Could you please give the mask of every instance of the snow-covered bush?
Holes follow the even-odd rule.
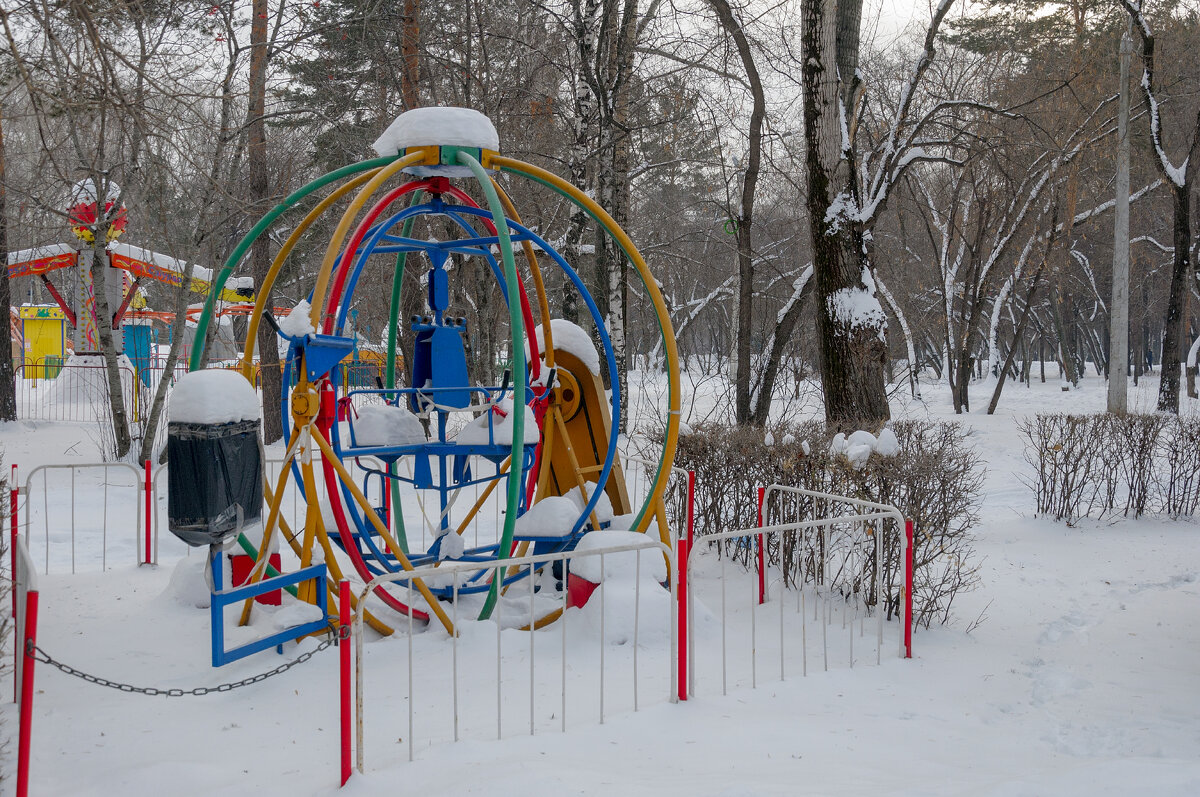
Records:
[[[1128,517],[1139,517],[1150,512],[1175,518],[1192,517],[1200,504],[1200,419],[1156,414],[1100,415],[1041,414],[1024,419],[1017,426],[1025,441],[1024,457],[1034,470],[1029,483],[1035,493],[1036,512],[1070,523],[1081,517],[1101,518],[1118,514]]]
[[[915,420],[896,422],[878,436],[862,431],[844,437],[816,421],[774,429],[772,439],[782,441],[768,445],[760,428],[714,426],[700,427],[681,440],[676,465],[696,471],[696,535],[756,526],[756,488],[774,483],[894,505],[915,524],[914,616],[918,623],[947,622],[954,595],[976,583],[977,568],[969,532],[977,520],[982,480],[982,464],[957,424]],[[860,572],[842,575],[841,588],[864,597],[870,605],[881,599],[889,617],[899,608],[900,535],[889,524],[885,534],[863,538],[860,545],[873,546],[876,539],[884,539],[884,574],[874,573],[873,556],[856,557],[865,564]],[[801,558],[801,552],[792,546],[794,535],[768,537],[767,554],[771,565],[783,564],[790,584],[823,571],[823,563]],[[765,509],[764,525],[849,513],[811,499],[783,496]],[[726,552],[750,567],[751,550],[731,544]],[[886,585],[883,596],[877,595],[879,584]]]

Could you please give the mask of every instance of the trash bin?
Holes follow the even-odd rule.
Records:
[[[262,513],[263,493],[259,436],[259,414],[258,400],[249,382],[236,372],[213,369],[188,373],[178,380],[170,396],[167,449],[168,461],[168,511],[170,531],[190,546],[214,545],[222,543],[259,520]]]
[[[258,439],[259,420],[218,424],[168,423],[168,509],[170,530],[188,545],[201,546],[223,543],[245,526],[260,520],[263,495]]]

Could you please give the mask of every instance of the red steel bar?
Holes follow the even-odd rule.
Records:
[[[694,511],[695,489],[695,471],[689,469],[687,479],[687,539],[690,545],[694,540]]]
[[[38,590],[27,592],[25,608],[25,632],[18,655],[26,656],[22,669],[21,696],[19,711],[18,752],[16,796],[27,797],[29,790],[29,764],[31,741],[31,729],[35,658],[30,654],[36,643],[36,635],[38,611]]]
[[[145,476],[145,517],[144,521],[145,525],[145,552],[144,563],[148,565],[152,564],[152,483],[151,460],[147,459],[144,464]]]
[[[685,702],[688,698],[688,593],[688,584],[687,577],[690,542],[687,537],[682,537],[678,541],[677,550],[678,582],[677,581],[678,625],[677,652],[678,656],[678,699]]]
[[[905,585],[904,632],[905,658],[912,658],[912,629],[913,617],[912,608],[913,602],[914,528],[912,519],[905,519]]]
[[[764,543],[764,536],[761,532],[757,537],[758,599],[760,605],[765,603],[766,587],[766,573]],[[757,525],[760,529],[763,525],[763,506],[765,491],[765,487],[757,487]]]
[[[343,787],[351,776],[351,738],[352,728],[351,693],[351,655],[350,634],[352,618],[351,613],[350,584],[346,579],[339,583],[339,626],[340,688],[341,774],[340,783]]]
[[[16,574],[17,570],[17,539],[19,525],[18,521],[19,487],[17,483],[17,465],[13,464],[11,468],[9,481],[10,487],[10,570],[12,589],[12,616],[16,618],[17,604]]]

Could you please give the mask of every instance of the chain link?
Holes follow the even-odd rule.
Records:
[[[199,687],[191,689],[171,688],[141,687],[114,681],[86,673],[54,659],[30,639],[27,643],[26,654],[35,660],[53,666],[63,673],[96,685],[115,689],[122,692],[167,697],[198,696],[226,692],[260,682],[281,674],[298,665],[306,662],[318,653],[336,644],[339,638],[343,638],[340,631],[331,626],[330,633],[315,649],[303,653],[296,658],[273,669],[241,680],[210,687]]]

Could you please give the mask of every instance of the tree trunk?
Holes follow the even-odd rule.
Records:
[[[753,279],[753,214],[756,188],[760,169],[762,130],[765,113],[765,93],[744,31],[726,0],[707,0],[717,14],[722,26],[734,41],[751,90],[753,104],[749,122],[747,164],[743,178],[740,205],[736,222],[738,272],[735,392],[735,417],[738,424],[756,423],[764,424],[769,413],[771,385],[765,385],[767,393],[760,392],[759,408],[751,406],[751,346]],[[771,383],[778,365],[776,361],[772,370]]]
[[[401,96],[405,110],[419,107],[419,87],[420,71],[419,42],[419,7],[418,0],[404,0],[401,37]],[[262,0],[255,0],[256,4]]]
[[[127,455],[131,446],[130,424],[125,408],[120,369],[112,324],[112,309],[108,300],[108,262],[106,245],[109,219],[101,217],[101,221],[96,227],[90,267],[94,289],[97,336],[104,359],[109,402],[114,434],[114,453],[116,460],[123,460]],[[96,180],[95,184],[105,189],[97,192],[97,197],[107,196],[107,180]],[[103,200],[97,199],[98,212],[103,205]]]
[[[883,374],[886,357],[886,320],[875,293],[861,222],[857,217],[854,178],[849,141],[843,141],[844,118],[837,69],[840,57],[835,44],[837,38],[857,44],[858,30],[835,29],[835,0],[804,0],[802,7],[802,40],[807,200],[817,299],[816,310],[821,372],[827,421],[840,427],[858,423],[879,424],[890,417]],[[852,74],[855,66],[842,57],[842,69]],[[855,15],[842,14],[837,18],[846,22]]]
[[[1157,410],[1178,414],[1179,407],[1181,352],[1181,338],[1183,334],[1183,298],[1188,289],[1190,266],[1189,248],[1191,243],[1190,210],[1190,186],[1186,180],[1184,186],[1172,186],[1174,230],[1173,238],[1174,250],[1171,279],[1165,319],[1159,390],[1157,405]]]
[[[249,101],[247,125],[247,150],[249,181],[249,196],[253,216],[257,217],[268,210],[267,146],[265,124],[265,107],[267,59],[267,0],[254,0],[251,30],[251,52],[249,74]],[[269,325],[264,324],[259,327],[257,345],[260,366],[263,409],[263,441],[268,445],[282,437],[282,378],[279,365],[277,336]],[[257,238],[251,248],[251,270],[256,286],[265,285],[271,264],[270,237],[264,235]],[[266,302],[267,309],[273,306],[273,292],[268,292]]]
[[[0,255],[3,273],[0,277],[0,343],[8,348],[11,337],[11,291],[7,265],[8,242],[7,234],[5,158],[3,128],[3,109],[0,105]],[[8,350],[0,354],[0,421],[11,421],[16,420],[15,376],[13,358]]]

